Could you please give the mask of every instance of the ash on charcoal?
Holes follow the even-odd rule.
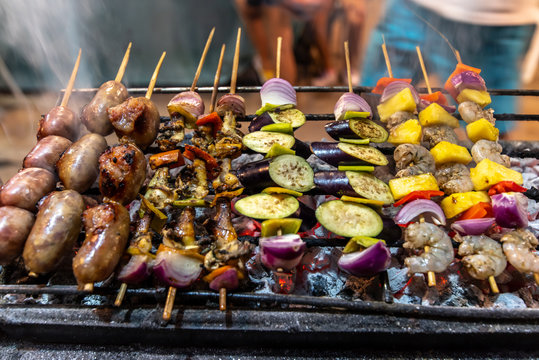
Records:
[[[382,293],[381,280],[379,275],[368,277],[363,277],[349,276],[345,283],[345,287],[341,293],[341,295],[350,299],[353,300],[376,301],[381,299]]]
[[[500,293],[494,301],[492,305],[493,308],[518,309],[526,308],[525,302],[517,295],[513,293]]]
[[[313,154],[307,159],[307,161],[315,173],[321,171],[325,171],[336,170],[337,168],[331,165],[320,159]]]
[[[104,305],[108,303],[108,300],[106,296],[104,296],[92,294],[93,295],[88,295],[84,297],[82,301],[82,305],[91,306],[99,306]]]

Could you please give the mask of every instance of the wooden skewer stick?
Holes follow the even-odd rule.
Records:
[[[215,31],[215,27],[213,27],[209,35],[207,40],[202,54],[196,71],[194,79],[191,86],[190,91],[194,91],[202,70],[203,65],[209,49]]]
[[[77,74],[80,63],[81,53],[81,49],[79,49],[78,55],[67,86],[62,100],[61,105],[63,107],[67,106],[74,84]]]
[[[150,99],[152,95],[157,79],[161,66],[165,56],[166,56],[166,51],[164,51],[155,69],[149,84],[146,95],[144,96],[148,99]]]
[[[348,41],[344,41],[345,56],[347,72],[348,88],[350,93],[354,92],[353,91],[353,88],[351,76],[350,54],[349,51],[349,45]]]
[[[383,40],[382,47],[383,54],[385,59],[386,65],[388,72],[390,78],[393,78],[393,75],[391,66],[388,54],[384,36],[382,35]]]
[[[462,63],[460,52],[457,50],[455,50],[455,56],[457,60],[457,61],[459,64]]]
[[[238,29],[236,42],[234,55],[232,72],[230,86],[230,94],[235,94],[236,90],[237,72],[238,72],[239,60],[240,45],[241,33],[241,27]]]
[[[492,291],[494,294],[498,294],[499,293],[499,289],[495,280],[494,276],[489,276],[488,281]]]
[[[226,297],[227,293],[227,292],[226,288],[220,288],[219,293],[219,307],[220,311],[226,311],[227,307]]]
[[[421,52],[420,47],[416,45],[416,49],[420,64],[423,74],[426,85],[428,92],[428,94],[432,94],[432,90],[430,84],[428,76],[424,62]]]
[[[172,312],[176,295],[176,288],[172,286],[170,286],[168,290],[168,292],[164,310],[163,313],[163,317],[162,315],[163,320],[168,321],[171,319]]]
[[[82,290],[83,288],[83,291],[89,292],[93,292],[94,286],[94,284],[92,283],[86,283],[88,284],[84,284]]]
[[[210,104],[209,112],[211,113],[214,111],[217,98],[219,81],[220,81],[220,76],[221,72],[224,53],[226,48],[226,44],[222,44],[219,60],[217,68],[214,79],[213,87]]]
[[[539,273],[535,273],[533,274],[534,278],[534,279],[537,285],[539,285]]]
[[[115,80],[117,82],[121,82],[125,72],[126,67],[128,63],[129,58],[132,44],[132,42],[129,42],[127,49],[125,53],[122,61],[117,73]]]
[[[276,78],[280,78],[280,72],[281,58],[282,42],[282,38],[280,35],[277,39],[276,59]]]
[[[126,283],[122,283],[114,303],[114,306],[118,307],[121,306],[122,303],[127,289],[127,285]]]

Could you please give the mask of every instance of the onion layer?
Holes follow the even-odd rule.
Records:
[[[484,79],[478,74],[472,71],[465,71],[458,74],[451,78],[451,82],[454,87],[457,91],[457,96],[463,89],[470,89],[482,91],[487,91],[487,88]]]
[[[239,281],[236,269],[233,268],[226,271],[222,274],[213,279],[209,285],[209,288],[215,291],[219,291],[222,287],[228,290],[232,290],[237,289],[239,285]]]
[[[235,94],[225,94],[218,100],[216,108],[217,113],[222,117],[229,111],[233,113],[235,117],[241,118],[245,117],[246,112],[245,107],[245,102],[244,98],[239,95]]]
[[[167,106],[169,113],[180,112],[181,114],[182,110],[187,112],[196,119],[204,113],[204,103],[200,95],[193,91],[186,91],[178,94],[172,98]]]
[[[261,258],[262,263],[267,267],[273,270],[281,268],[287,271],[293,270],[300,262],[306,249],[306,245],[299,235],[295,234],[288,234],[265,238],[261,238],[259,242]]]
[[[292,105],[297,106],[296,93],[292,85],[287,81],[283,79],[279,78],[272,78],[265,82],[261,89],[260,94],[263,107],[267,104],[278,105],[294,104]]]
[[[444,213],[440,206],[432,200],[423,199],[419,199],[408,203],[402,207],[395,217],[394,219],[396,224],[407,224],[412,221],[420,215],[425,214],[431,215],[434,221],[438,225],[446,225],[446,218]]]
[[[336,103],[334,109],[335,120],[343,120],[345,115],[347,111],[363,112],[367,112],[371,113],[372,111],[368,103],[360,96],[352,92],[348,92],[343,94]]]
[[[338,266],[343,270],[355,276],[370,276],[385,270],[388,268],[391,260],[391,255],[385,244],[381,240],[365,250],[342,255],[338,262]]]
[[[177,288],[182,288],[190,286],[194,282],[195,282],[202,272],[202,261],[193,257],[181,254],[172,250],[172,251],[165,250],[158,253],[155,260],[154,271],[154,275],[161,281]]]
[[[149,256],[145,255],[133,255],[130,259],[128,263],[123,267],[118,275],[118,280],[124,283],[131,284],[135,284],[139,283],[143,281],[148,277],[151,272],[151,264]]]
[[[380,99],[380,104],[391,98],[397,94],[405,88],[409,88],[416,104],[419,104],[420,100],[420,96],[416,90],[411,84],[401,81],[394,81],[387,86],[384,90]]]
[[[451,229],[456,231],[462,235],[480,235],[486,232],[495,222],[495,218],[480,218],[478,219],[469,219],[456,221],[451,225]]]
[[[521,193],[513,192],[507,192],[505,193],[498,194],[491,196],[493,210],[496,223],[502,227],[509,228],[515,228],[526,227],[528,224],[527,209],[528,201],[526,196]]]

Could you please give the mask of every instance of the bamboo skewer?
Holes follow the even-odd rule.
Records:
[[[421,52],[420,47],[416,45],[416,49],[420,64],[423,74],[426,85],[428,92],[428,94],[432,94],[432,90],[431,88],[429,79],[424,62]]]
[[[129,59],[132,43],[133,42],[129,42],[128,46],[123,58],[115,79],[116,82],[121,82],[124,75],[127,64]]]
[[[61,106],[63,107],[67,106],[74,84],[77,74],[80,63],[81,53],[81,49],[79,49],[78,55],[73,69],[67,86],[62,99]]]
[[[382,35],[383,42],[382,45],[382,49],[386,64],[386,65],[388,72],[390,78],[393,78],[393,74],[390,61],[389,58],[386,45],[384,36]]]
[[[173,308],[176,294],[176,288],[172,286],[170,286],[168,290],[166,301],[164,309],[162,319],[168,322],[171,318]]]
[[[276,78],[280,78],[280,70],[281,58],[282,42],[282,38],[280,35],[277,39],[276,59]]]
[[[460,65],[462,62],[460,52],[457,50],[455,50],[455,56],[457,60],[457,61]]]
[[[202,70],[203,65],[206,57],[215,32],[215,27],[213,27],[209,35],[207,40],[202,54],[196,71],[194,79],[191,86],[190,91],[194,91]]]
[[[148,99],[150,99],[152,95],[157,79],[161,66],[165,56],[166,56],[166,51],[164,51],[161,56],[155,69],[150,81],[145,97]]]
[[[237,72],[238,72],[239,60],[240,43],[241,37],[241,27],[238,29],[236,42],[234,55],[232,72],[230,86],[230,94],[235,94],[236,90]]]
[[[120,288],[114,303],[114,306],[118,307],[121,306],[122,303],[125,296],[126,291],[128,286],[126,283],[122,283],[120,286]]]
[[[221,50],[217,69],[215,74],[212,93],[211,98],[209,112],[211,113],[214,111],[217,98],[219,81],[220,81],[220,76],[222,67],[222,63],[224,54],[226,47],[225,43],[224,45],[223,43]]]
[[[539,273],[535,273],[533,274],[534,278],[534,279],[537,285],[539,285]]]
[[[349,45],[348,41],[345,41],[344,43],[345,55],[346,66],[347,70],[347,74],[348,88],[350,93],[354,92],[353,91],[353,89],[351,75],[350,55],[349,50]]]

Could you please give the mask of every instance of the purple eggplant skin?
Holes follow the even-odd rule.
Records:
[[[301,157],[305,159],[308,159],[312,153],[310,146],[306,143],[296,138],[294,146],[291,148],[296,151],[296,155]]]
[[[402,234],[402,229],[400,226],[396,225],[392,218],[384,216],[381,216],[383,224],[383,229],[381,233],[375,238],[377,238],[385,240],[388,246],[392,246],[396,245],[401,240]]]
[[[272,118],[268,112],[265,112],[260,115],[256,116],[251,122],[248,127],[249,132],[253,132],[258,131],[263,127],[270,124],[273,124],[274,122]]]
[[[358,196],[350,184],[345,172],[341,171],[320,171],[315,173],[314,180],[315,185],[322,193],[339,197],[344,195],[351,196]]]
[[[299,199],[299,207],[297,216],[293,215],[290,217],[294,217],[302,219],[302,223],[299,231],[302,232],[309,231],[316,225],[317,221],[315,214],[315,210],[310,207],[304,203]]]
[[[350,129],[349,124],[349,120],[341,120],[335,121],[330,122],[325,125],[325,129],[329,136],[335,140],[339,140],[339,138],[359,138],[359,136]]]
[[[322,160],[331,165],[337,166],[341,163],[365,164],[367,163],[344,152],[338,148],[338,142],[312,142],[311,147],[312,153]]]
[[[261,160],[242,165],[236,172],[236,175],[240,181],[243,186],[250,192],[256,192],[256,190],[260,190],[272,186],[278,186],[271,178],[269,172],[269,166],[272,159],[263,159]]]

